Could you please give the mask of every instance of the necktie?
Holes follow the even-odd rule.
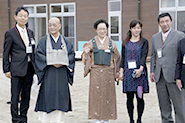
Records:
[[[22,30],[22,38],[26,47],[29,45],[29,42],[27,38],[26,39],[26,34],[25,30]]]
[[[27,38],[26,39],[26,34],[25,30],[22,30],[22,38],[26,47],[27,50],[28,45],[29,47],[29,42]],[[30,57],[28,55],[28,61],[30,61]],[[28,51],[26,51],[26,52],[27,52]]]
[[[165,42],[166,38],[166,36],[163,36],[163,42]]]

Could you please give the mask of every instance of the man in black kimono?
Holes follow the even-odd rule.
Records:
[[[72,111],[71,104],[70,92],[68,84],[69,82],[72,86],[73,80],[74,69],[75,63],[75,55],[74,51],[73,46],[70,42],[59,33],[61,26],[60,20],[57,18],[51,18],[48,25],[49,27],[49,34],[45,36],[39,41],[36,49],[35,62],[37,70],[36,72],[38,77],[39,83],[40,84],[41,84],[37,101],[35,111],[39,111],[43,114],[39,117],[42,122],[49,121],[57,123],[57,122],[61,122],[63,113],[64,112]],[[57,116],[52,119],[53,115],[57,115]]]

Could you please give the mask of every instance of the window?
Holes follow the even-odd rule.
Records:
[[[108,18],[110,26],[109,31],[109,37],[115,41],[121,41],[121,0],[109,0],[108,3]]]
[[[179,6],[185,6],[185,0],[179,0]]]
[[[120,7],[120,2],[118,1],[113,1],[111,2],[110,0],[109,5],[109,10],[112,11],[120,11],[121,10]]]
[[[76,47],[76,22],[75,13],[76,15],[75,10],[75,3],[62,3],[64,4],[60,3],[62,4],[50,4],[50,16],[53,17],[58,17],[61,21],[62,25],[62,29],[60,31],[62,35],[64,35],[73,45],[75,49]]]
[[[38,41],[42,38],[40,37],[42,37],[47,34],[48,30],[48,22],[47,13],[48,15],[47,9],[47,5],[45,4],[39,4],[35,5],[24,5],[25,9],[26,7],[29,12],[29,15],[28,26],[30,29],[34,31],[35,36],[35,40]]]
[[[176,29],[180,31],[185,31],[185,0],[160,0],[159,5],[160,3],[159,7],[160,5],[159,9],[160,13],[169,12],[172,17],[173,21],[172,26],[172,28]]]
[[[175,0],[161,0],[161,8],[170,7],[175,7]]]

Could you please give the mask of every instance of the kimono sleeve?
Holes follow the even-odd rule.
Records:
[[[74,72],[75,64],[75,54],[74,50],[73,45],[67,38],[63,37],[66,44],[67,50],[68,52],[69,66],[67,66],[67,74],[68,82],[71,86],[73,83]]]
[[[86,62],[84,66],[84,77],[86,77],[90,71],[92,66],[92,58],[93,46],[92,41],[91,39],[88,43],[88,45],[90,48],[90,52],[87,54],[85,54],[84,50],[83,53],[84,54],[86,55]],[[83,56],[83,55],[82,54],[82,56]]]
[[[46,60],[46,41],[43,39],[41,39],[38,44],[36,48],[35,59],[36,72],[38,79],[39,82],[37,83],[39,84],[43,82],[44,73],[45,73],[44,69],[45,69],[47,65]]]
[[[68,81],[71,86],[73,83],[74,72],[75,64],[75,54],[73,46],[69,41],[66,41],[66,39],[64,40],[68,43],[66,43],[67,45],[68,55],[69,61],[69,65],[67,71],[68,77]]]
[[[114,64],[115,74],[114,72],[116,78],[116,73],[120,72],[119,71],[120,65],[120,55],[116,45],[114,41],[112,41],[113,49],[113,56]]]

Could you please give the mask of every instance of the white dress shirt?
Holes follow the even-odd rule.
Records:
[[[25,32],[26,43],[24,40],[23,41],[26,47],[27,48],[29,44],[29,39],[26,27],[24,29],[17,24],[16,25],[16,26],[19,32],[22,39],[23,39],[23,35],[24,35],[23,32]],[[30,57],[28,55],[28,62],[31,61]]]
[[[162,32],[162,39],[164,43],[168,35],[171,30],[171,28],[165,33]]]
[[[22,39],[24,38],[22,38],[23,36],[23,31],[24,31],[26,36],[26,39],[28,42],[29,45],[29,41],[28,34],[25,26],[24,30],[23,27],[22,29],[17,23],[16,26],[19,32]],[[27,47],[27,46],[26,45],[26,47]]]

